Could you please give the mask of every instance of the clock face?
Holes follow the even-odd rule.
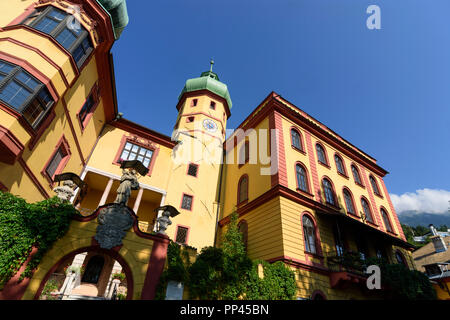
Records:
[[[210,132],[215,132],[217,129],[217,124],[213,121],[210,119],[206,119],[203,121],[203,125],[206,130]]]

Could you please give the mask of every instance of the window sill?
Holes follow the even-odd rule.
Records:
[[[314,253],[304,250],[305,255],[311,256],[311,257],[319,259],[324,259],[324,256],[318,253]]]
[[[314,195],[297,187],[296,190],[298,192],[301,194],[302,194],[310,198],[314,198]]]
[[[367,220],[366,219],[366,223],[369,225],[374,226],[372,227],[378,228],[378,225],[373,222],[371,222]]]
[[[352,217],[357,218],[359,220],[361,220],[361,217],[353,213],[351,213],[347,211],[347,214]]]
[[[248,199],[247,199],[245,200],[244,200],[237,204],[237,207],[240,207],[248,203]]]
[[[355,184],[364,189],[365,189],[365,186],[355,181]]]
[[[375,195],[381,199],[385,199],[384,198],[381,194],[377,193],[374,192]]]
[[[342,172],[337,171],[338,174],[348,180],[349,180],[349,178],[346,174],[340,173]]]
[[[306,155],[306,152],[303,150],[296,147],[292,145],[291,146],[293,150],[294,148],[294,150],[303,154]]]
[[[318,161],[319,164],[329,169],[331,169],[331,166],[327,164],[320,161]]]

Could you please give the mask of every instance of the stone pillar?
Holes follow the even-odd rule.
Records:
[[[137,215],[140,204],[142,197],[144,188],[140,188],[134,204],[133,210],[136,215]]]
[[[110,178],[105,189],[101,199],[98,205],[99,206],[101,206],[105,204],[108,196],[109,194],[114,180],[111,178]]]

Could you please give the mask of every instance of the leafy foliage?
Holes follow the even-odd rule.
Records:
[[[63,202],[56,197],[36,203],[30,204],[23,199],[15,196],[9,193],[0,192],[0,239],[0,277],[0,290],[19,269],[28,257],[33,247],[38,248],[36,252],[21,275],[20,280],[30,276],[54,241],[62,237],[68,230],[72,216],[78,213],[71,204]]]
[[[264,261],[252,261],[246,254],[244,245],[242,239],[242,235],[239,231],[237,225],[237,215],[233,214],[227,231],[223,239],[223,243],[221,248],[209,247],[203,249],[195,262],[188,270],[188,283],[190,298],[235,300],[238,299],[292,299],[295,295],[297,289],[295,281],[295,274],[281,262],[270,264]],[[258,274],[258,264],[262,264],[264,269],[264,277],[260,278]]]

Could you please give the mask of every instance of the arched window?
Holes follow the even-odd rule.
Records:
[[[305,192],[309,192],[308,181],[306,171],[302,165],[298,164],[296,166],[296,171],[297,185],[299,189]]]
[[[369,179],[373,190],[376,195],[381,195],[381,194],[378,187],[377,183],[375,179],[371,174],[369,177]]]
[[[333,188],[331,183],[328,179],[324,178],[322,181],[323,187],[326,203],[333,205],[336,205],[334,193]]]
[[[249,160],[249,141],[245,141],[243,145],[241,146],[239,156],[239,164],[242,165],[248,162]]]
[[[348,189],[344,188],[343,192],[344,196],[345,204],[346,204],[347,212],[351,214],[356,215],[356,211],[354,205],[351,193],[350,192]]]
[[[340,156],[338,156],[337,154],[334,156],[336,165],[338,172],[342,174],[342,175],[346,175],[345,169],[344,166],[343,161]]]
[[[242,239],[244,246],[245,250],[247,250],[248,234],[248,225],[246,221],[245,220],[241,220],[238,224],[238,228],[242,235]]]
[[[305,245],[305,250],[308,252],[313,253],[317,253],[316,246],[317,241],[316,243],[315,227],[313,221],[305,214],[302,219],[303,226],[303,230]]]
[[[362,185],[361,179],[359,173],[359,172],[355,165],[352,165],[351,168],[355,182],[360,185]]]
[[[316,149],[319,162],[324,163],[322,164],[328,165],[326,158],[325,151],[321,145],[317,143],[316,145]]]
[[[366,220],[372,223],[373,223],[372,215],[371,212],[370,207],[367,201],[363,198],[361,198],[361,202],[363,209]]]
[[[249,176],[245,175],[239,180],[238,187],[238,199],[237,203],[239,204],[243,202],[248,200],[248,177]]]
[[[395,254],[396,259],[398,264],[402,264],[406,267],[408,267],[408,266],[404,257],[402,253],[398,250],[397,250]]]
[[[98,281],[105,262],[103,257],[99,255],[97,255],[92,257],[89,261],[87,265],[81,281],[96,284]]]
[[[291,136],[292,146],[297,149],[299,150],[303,150],[301,140],[300,133],[295,129],[291,129]]]
[[[335,244],[336,252],[338,256],[343,256],[345,249],[344,239],[343,238],[344,236],[340,230],[338,224],[337,226],[337,223],[333,225],[333,232]]]
[[[387,231],[392,232],[393,232],[387,212],[382,208],[380,210],[385,226]]]

